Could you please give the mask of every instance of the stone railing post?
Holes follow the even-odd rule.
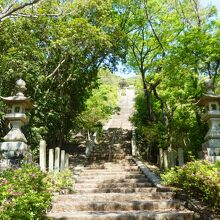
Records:
[[[65,166],[65,150],[61,150],[61,154],[60,167],[60,171],[64,170]]]
[[[40,153],[39,151],[40,155],[40,159],[39,157],[40,161],[40,167],[41,171],[46,171],[46,142],[43,140],[41,140],[40,143]]]
[[[61,148],[57,147],[55,149],[55,171],[58,171],[59,173],[60,167],[60,149]]]
[[[93,150],[94,142],[93,140],[87,140],[86,145],[86,152],[85,153],[88,158],[91,154]]]
[[[52,172],[54,169],[54,149],[49,149],[49,172]]]
[[[164,167],[164,156],[163,149],[161,148],[159,148],[159,163],[160,169],[163,169]]]
[[[167,170],[168,168],[168,151],[166,150],[165,149],[163,153],[164,155],[164,169]]]
[[[136,137],[135,130],[132,130],[132,138],[131,142],[132,148],[132,156],[136,156]]]
[[[184,152],[182,148],[178,148],[178,162],[179,166],[183,166],[184,164]]]
[[[69,154],[67,152],[65,155],[65,169],[68,169],[69,167]]]
[[[96,145],[97,143],[98,145],[97,135],[98,137],[98,132],[96,131],[93,135],[92,139]]]

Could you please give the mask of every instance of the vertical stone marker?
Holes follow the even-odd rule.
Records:
[[[58,171],[59,173],[60,167],[60,149],[61,148],[57,147],[55,149],[55,171]]]
[[[184,164],[184,152],[182,148],[178,148],[178,162],[179,166],[183,166]]]
[[[159,157],[160,169],[162,169],[164,164],[164,155],[163,150],[161,147],[159,150]]]
[[[46,171],[46,142],[43,140],[41,140],[40,143],[40,167],[41,171]]]
[[[166,150],[164,150],[164,169],[167,170],[168,168],[168,151]]]
[[[70,154],[66,153],[65,158],[65,169],[68,169],[69,167],[69,155]]]
[[[61,171],[64,170],[65,166],[65,150],[61,150],[61,155],[60,168]]]
[[[52,172],[54,169],[54,149],[49,149],[49,172]]]
[[[132,130],[132,142],[131,140],[132,144],[131,142],[132,146],[132,156],[136,156],[136,137],[135,130]]]

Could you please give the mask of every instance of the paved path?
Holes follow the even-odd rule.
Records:
[[[119,113],[114,115],[113,117],[104,128],[104,129],[113,128],[120,128],[130,130],[132,130],[133,125],[132,124],[129,120],[129,117],[133,115],[134,110],[134,106],[135,90],[133,89],[127,89],[126,91],[126,95],[124,96],[120,96],[119,104],[120,110],[120,112]]]

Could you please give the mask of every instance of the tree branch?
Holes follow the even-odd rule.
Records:
[[[57,66],[51,74],[46,77],[46,79],[50,78],[50,77],[54,76],[59,69],[62,64],[66,61],[65,57],[64,59],[61,59],[61,60],[58,64]]]
[[[145,5],[145,13],[149,24],[153,33],[153,34],[155,37],[161,48],[163,52],[162,56],[164,57],[165,55],[165,50],[162,43],[157,34],[154,28],[150,17],[148,11],[148,0],[146,0],[144,1]]]
[[[42,0],[33,0],[33,1],[21,4],[15,7],[14,8],[15,4],[19,1],[15,0],[1,12],[0,13],[0,22],[8,18],[14,14],[16,12],[28,6],[34,5],[35,4],[41,1]]]

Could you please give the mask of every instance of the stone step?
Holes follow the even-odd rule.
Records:
[[[97,156],[97,157],[90,156],[88,160],[93,162],[97,162],[98,160],[99,164],[101,162],[108,161],[113,162],[117,163],[115,162],[123,163],[124,157],[119,156],[113,157],[112,156],[110,160],[108,156],[107,157],[103,156],[105,157],[101,156]]]
[[[142,188],[134,187],[120,187],[110,188],[112,187],[108,188],[104,188],[101,186],[99,187],[94,188],[80,189],[76,189],[77,193],[87,193],[85,194],[90,193],[137,193],[141,192],[146,193],[151,191],[150,187],[140,187]]]
[[[102,168],[100,168],[86,167],[82,170],[84,171],[88,172],[86,173],[94,172],[94,173],[102,171],[111,172],[118,172],[127,171],[125,172],[132,171],[140,171],[140,170],[138,166],[134,166],[118,167],[113,168],[115,167],[110,168],[112,167],[107,168],[103,166]]]
[[[69,220],[193,220],[193,212],[187,211],[136,211],[128,212],[124,211],[112,212],[91,212],[81,211],[78,211],[74,212],[66,212],[52,213],[48,213],[47,217],[52,219]]]
[[[117,173],[119,174],[103,174],[91,175],[87,175],[81,174],[79,178],[81,179],[79,180],[82,180],[87,179],[85,180],[94,179],[120,179],[118,178],[123,179],[121,178],[126,179],[141,178],[145,178],[144,174],[123,174]]]
[[[151,200],[156,199],[154,200],[165,199],[172,199],[174,193],[170,192],[157,192],[155,188],[151,188],[151,191],[149,188],[149,192],[145,193],[128,193],[124,194],[118,193],[96,193],[80,194],[76,193],[76,194],[63,195],[59,195],[54,198],[54,202],[58,202],[63,201],[67,202],[84,201],[101,202],[106,201],[115,201],[120,202],[131,201],[135,201],[139,200],[140,201]]]
[[[81,176],[94,176],[101,175],[105,176],[114,175],[118,176],[119,175],[130,175],[128,174],[137,175],[142,174],[141,171],[123,171],[125,170],[118,171],[114,171],[103,169],[104,170],[100,170],[95,172],[90,172],[86,170],[85,172],[85,170],[81,172]]]
[[[128,165],[133,164],[132,162],[128,163],[128,160],[123,158],[118,159],[114,159],[113,157],[112,161],[108,161],[111,162],[116,164],[117,163],[120,165]],[[97,163],[97,161],[98,161],[99,164],[103,164],[105,162],[109,160],[107,159],[109,159],[108,157],[103,159],[102,158],[98,160],[98,157],[97,160],[92,160],[94,159],[93,158],[89,158],[90,164],[91,162],[93,163]]]
[[[119,202],[89,202],[85,201],[65,202],[65,201],[58,203],[54,204],[52,209],[51,212],[53,212],[53,210],[57,212],[61,212],[82,211],[126,211],[141,210],[139,211],[148,210],[171,210],[184,209],[183,204],[184,206],[184,204],[177,200],[165,200],[161,201],[139,201]]]
[[[143,187],[151,187],[152,185],[153,184],[149,182],[139,183],[122,182],[122,183],[115,182],[105,183],[105,182],[101,184],[101,187],[105,188],[109,188],[112,187],[110,188],[125,187],[137,187],[135,188],[140,187],[140,188]],[[100,185],[96,183],[76,183],[74,187],[76,188],[74,189],[81,189],[96,188]]]
[[[82,182],[87,183],[103,183],[107,181],[110,182],[112,181],[117,182],[115,181],[119,182],[123,182],[138,183],[148,182],[147,178],[126,178],[128,179],[122,178],[115,178],[111,179],[107,178],[99,177],[92,179],[80,179],[80,177],[75,181],[78,183],[84,183]]]
[[[92,163],[94,164],[85,166],[86,169],[113,169],[111,170],[116,169],[114,170],[121,169],[130,169],[134,168],[134,169],[138,168],[138,166],[133,164],[134,163],[128,164],[122,164],[114,166],[115,165],[105,164],[96,164]]]

